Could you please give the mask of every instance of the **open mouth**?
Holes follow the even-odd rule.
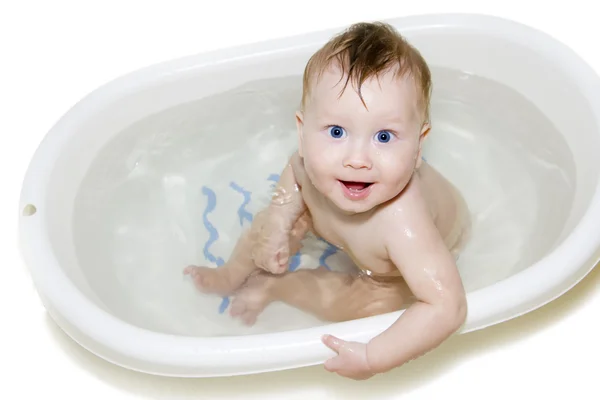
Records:
[[[345,196],[353,200],[357,200],[364,199],[369,194],[370,190],[369,190],[373,182],[342,181],[340,179],[339,183],[340,182],[344,190]]]
[[[373,184],[371,183],[373,182],[364,182],[344,181],[340,181],[349,191],[354,192],[360,192],[366,189]]]

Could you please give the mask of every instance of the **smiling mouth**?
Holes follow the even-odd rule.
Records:
[[[365,190],[373,184],[373,182],[365,182],[345,181],[341,181],[340,179],[340,183],[341,183],[347,188],[349,192],[354,193],[359,193]]]

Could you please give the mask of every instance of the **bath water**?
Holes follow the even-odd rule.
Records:
[[[182,271],[189,264],[217,267],[225,262],[242,230],[249,227],[254,214],[268,204],[272,187],[297,143],[294,116],[300,98],[301,76],[294,76],[251,82],[230,91],[178,106],[147,117],[122,131],[97,156],[82,183],[74,209],[74,239],[79,263],[94,293],[113,314],[140,327],[173,334],[207,336],[249,334],[297,329],[325,323],[279,302],[270,304],[253,327],[247,327],[227,314],[230,299],[199,293]],[[550,121],[526,99],[506,86],[464,72],[433,67],[432,129],[424,149],[424,158],[457,186],[467,200],[473,220],[473,235],[457,264],[467,291],[477,290],[516,273],[550,252],[559,236],[572,200],[575,168],[568,147]],[[292,259],[292,268],[313,268],[322,263],[332,269],[352,268],[349,259],[330,245],[309,237],[301,254]],[[552,221],[539,216],[554,215]]]

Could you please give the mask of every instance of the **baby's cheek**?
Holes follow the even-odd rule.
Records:
[[[385,152],[381,152],[380,163],[388,169],[392,169],[398,171],[402,170],[403,171],[409,169],[414,165],[416,153],[413,148],[404,147],[400,149],[394,149],[394,151]]]
[[[413,160],[409,158],[403,160],[399,159],[390,162],[380,171],[384,171],[384,180],[389,182],[393,186],[403,185],[407,182],[411,175],[414,164]]]
[[[324,175],[326,175],[328,170],[326,162],[322,156],[317,156],[312,158],[306,167],[307,172],[313,181],[319,181],[323,179]]]
[[[306,160],[305,166],[306,172],[309,178],[312,183],[319,191],[323,192],[327,192],[328,183],[331,179],[332,172],[332,168],[328,166],[327,161],[324,157],[315,157],[309,160]]]
[[[331,163],[331,154],[324,150],[324,146],[311,146],[307,155],[306,156],[307,160],[312,166],[314,170],[326,169],[327,164]]]

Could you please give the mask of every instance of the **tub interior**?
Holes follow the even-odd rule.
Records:
[[[242,230],[247,228],[253,215],[268,202],[271,186],[296,145],[294,114],[300,100],[302,66],[320,43],[232,60],[214,65],[194,65],[156,77],[108,89],[79,117],[63,123],[74,134],[68,139],[67,150],[56,162],[45,208],[52,245],[64,271],[79,289],[100,307],[131,324],[155,331],[181,335],[206,336],[241,335],[297,329],[326,324],[284,304],[271,304],[251,329],[227,316],[228,299],[198,293],[181,271],[188,264],[219,266],[226,259]],[[596,148],[599,135],[592,110],[565,70],[558,69],[546,55],[529,44],[458,28],[440,30],[409,30],[404,32],[429,61],[433,74],[432,129],[423,155],[461,190],[473,215],[473,237],[457,263],[467,291],[481,290],[524,269],[552,252],[578,222],[589,202],[599,174],[590,148]],[[294,260],[293,268],[312,268],[323,262],[333,269],[350,268],[349,260],[326,243],[309,237],[301,256]]]

